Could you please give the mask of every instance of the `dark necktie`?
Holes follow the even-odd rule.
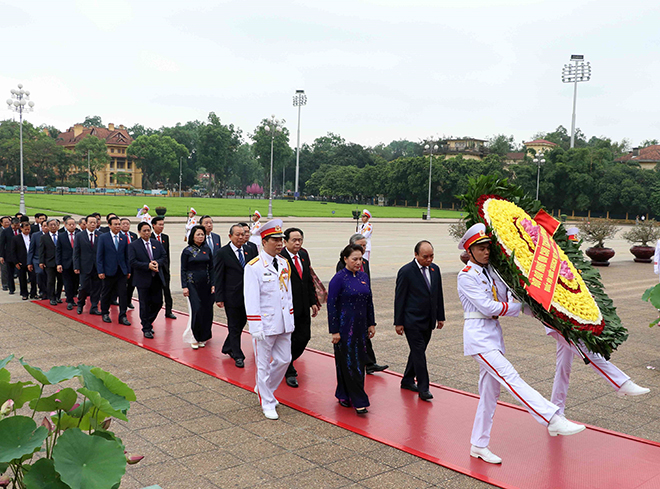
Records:
[[[431,290],[431,286],[428,276],[427,278],[427,273],[428,267],[424,266],[423,268],[422,266],[422,275],[423,275],[428,288]]]
[[[245,261],[244,254],[242,248],[239,248],[237,251],[239,261],[242,267],[245,267]]]
[[[92,249],[94,246],[94,234],[92,233],[90,233],[90,242]]]
[[[277,259],[275,256],[273,259],[273,267],[276,269],[274,270],[278,270],[278,264]]]

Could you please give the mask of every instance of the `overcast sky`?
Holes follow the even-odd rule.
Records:
[[[629,139],[634,146],[644,139],[660,138],[660,1],[610,1],[338,0],[327,1],[113,0],[0,0],[2,59],[0,78],[0,101],[6,99],[17,83],[23,83],[37,106],[26,118],[36,125],[47,123],[63,130],[91,115],[100,115],[104,123],[158,127],[205,118],[213,110],[224,123],[234,123],[247,136],[264,117],[286,118],[294,146],[298,111],[291,105],[295,89],[305,89],[309,103],[302,109],[301,140],[306,143],[331,131],[350,141],[368,145],[404,138],[416,141],[431,136],[470,136],[484,139],[502,133],[515,136],[517,144],[539,131],[550,131],[561,124],[570,130],[573,86],[561,83],[561,70],[572,54],[583,54],[593,67],[592,80],[578,85],[577,125],[587,135]],[[12,117],[5,105],[1,119]]]

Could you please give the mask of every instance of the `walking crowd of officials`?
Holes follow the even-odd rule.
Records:
[[[265,417],[278,420],[276,391],[283,381],[291,388],[299,388],[298,371],[294,364],[303,354],[311,338],[311,320],[327,300],[328,325],[334,350],[337,383],[335,394],[339,404],[365,416],[370,405],[364,376],[389,368],[377,363],[372,343],[376,328],[370,271],[372,225],[368,209],[362,212],[362,224],[343,250],[327,292],[314,273],[309,253],[304,249],[304,230],[293,227],[286,229],[278,218],[261,224],[259,212],[254,213],[251,224],[240,222],[229,227],[227,245],[213,230],[213,218],[191,211],[186,229],[187,244],[181,254],[181,286],[189,306],[188,324],[182,339],[195,350],[203,348],[212,337],[214,305],[226,312],[228,332],[221,351],[233,359],[236,368],[244,368],[246,359],[241,343],[243,328],[249,326],[256,367],[256,391]],[[149,217],[147,205],[138,214],[137,234],[130,230],[131,220],[108,213],[102,228],[98,212],[77,221],[66,215],[62,221],[36,213],[33,225],[26,216],[3,217],[0,238],[0,259],[3,289],[14,295],[17,274],[22,300],[41,298],[56,306],[66,300],[67,308],[81,314],[89,301],[89,314],[102,316],[103,322],[111,322],[110,305],[118,305],[118,324],[131,326],[127,316],[135,287],[138,291],[140,320],[144,338],[154,339],[154,323],[165,301],[165,318],[174,319],[170,286],[170,244],[163,217]],[[464,311],[464,351],[479,363],[479,402],[472,432],[470,456],[492,463],[501,463],[501,459],[489,450],[490,433],[501,386],[508,390],[552,436],[578,434],[585,427],[568,421],[563,415],[575,345],[564,344],[557,334],[557,374],[551,402],[524,382],[506,358],[499,316],[518,316],[525,308],[513,299],[505,283],[489,265],[490,240],[483,223],[469,228],[458,247],[469,254],[469,263],[458,275],[458,292]],[[443,329],[445,318],[441,270],[434,261],[433,243],[423,239],[414,246],[413,259],[397,273],[394,306],[395,333],[405,336],[410,350],[400,388],[416,393],[421,401],[432,401],[426,353],[433,331]],[[637,396],[650,391],[633,383],[629,377],[599,355],[588,354],[595,370],[623,396]]]

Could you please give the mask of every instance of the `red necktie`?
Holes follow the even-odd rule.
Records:
[[[160,235],[157,236],[158,241],[162,243]]]
[[[297,270],[300,277],[301,278],[302,278],[303,272],[302,268],[298,259],[298,255],[294,255],[294,264]]]
[[[73,233],[70,233],[70,239],[72,250],[74,246],[74,242]]]
[[[127,241],[128,245],[129,244],[131,243],[130,238],[130,234],[128,233],[126,233]]]
[[[15,236],[17,236],[19,234],[18,230],[13,231],[15,232]]]

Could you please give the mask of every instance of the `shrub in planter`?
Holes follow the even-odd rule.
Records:
[[[115,489],[119,487],[127,465],[139,462],[143,457],[126,454],[124,444],[109,428],[112,418],[126,421],[130,403],[136,400],[134,391],[113,375],[99,368],[85,365],[71,366],[56,366],[47,371],[30,365],[21,358],[20,363],[36,382],[11,382],[11,374],[5,367],[15,357],[11,355],[0,361],[0,467],[0,476],[9,469],[4,482],[13,489]],[[76,378],[80,381],[81,388],[56,388],[58,384]],[[32,461],[37,452],[44,454],[39,460]]]
[[[157,216],[164,217],[167,211],[168,210],[164,207],[156,207],[155,210]]]
[[[585,253],[590,257],[594,266],[609,266],[609,261],[615,254],[613,249],[605,247],[604,242],[607,239],[614,238],[616,234],[620,229],[611,220],[593,220],[581,222],[578,226],[581,233],[584,237],[584,240],[596,245],[587,249]]]
[[[635,256],[634,261],[644,263],[651,263],[655,251],[654,244],[660,237],[660,228],[655,220],[650,219],[637,224],[630,230],[623,234],[624,239],[633,245],[630,249],[631,253]]]

